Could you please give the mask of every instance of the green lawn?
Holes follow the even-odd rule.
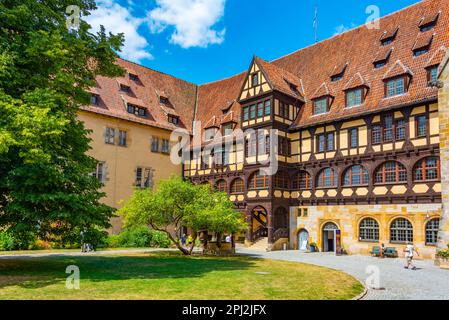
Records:
[[[0,259],[0,300],[7,299],[158,299],[166,300],[181,299],[195,300],[210,299],[243,299],[247,300],[274,299],[350,299],[362,292],[364,288],[357,280],[341,272],[304,264],[237,257],[225,258],[185,257],[173,252],[99,256]],[[76,265],[80,268],[81,278],[80,290],[69,290],[65,288],[66,277],[65,270],[68,265]]]

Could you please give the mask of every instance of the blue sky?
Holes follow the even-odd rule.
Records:
[[[318,9],[318,40],[323,40],[335,34],[365,23],[369,15],[365,12],[368,6],[375,5],[380,9],[380,15],[383,16],[420,1],[418,0],[341,0],[336,1],[324,0],[97,0],[98,10],[86,18],[95,30],[101,24],[114,33],[123,32],[127,40],[121,56],[127,59],[197,84],[201,84],[232,76],[247,69],[253,55],[257,55],[266,60],[272,60],[315,43],[313,23],[316,5]]]

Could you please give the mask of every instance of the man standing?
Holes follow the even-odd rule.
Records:
[[[413,271],[417,269],[415,265],[413,263],[414,253],[416,252],[419,257],[419,252],[414,247],[412,242],[407,242],[407,245],[404,251],[405,251],[406,263],[405,269],[409,269],[411,265]]]

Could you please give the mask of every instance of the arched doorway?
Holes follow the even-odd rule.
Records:
[[[298,250],[301,251],[305,252],[309,250],[309,233],[306,229],[302,229],[298,234]]]
[[[322,230],[323,240],[322,248],[323,252],[336,252],[337,248],[337,231],[339,231],[339,229],[337,225],[333,222],[329,222],[324,225]]]
[[[263,238],[268,236],[268,220],[267,213],[266,209],[260,206],[256,207],[252,210],[251,218],[252,222],[252,229],[253,241],[257,241],[258,239]]]

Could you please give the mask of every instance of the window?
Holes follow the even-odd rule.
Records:
[[[315,115],[317,115],[326,113],[328,110],[328,98],[326,97],[324,98],[317,99],[313,101],[313,108],[314,106],[313,113]]]
[[[159,139],[160,138],[152,136],[154,137],[152,137],[151,146],[151,151],[155,153],[158,153],[159,151]]]
[[[105,180],[105,162],[98,162],[96,167],[96,171],[93,173],[93,177],[95,177],[100,183],[104,184]]]
[[[405,84],[405,80],[404,76],[399,78],[391,79],[387,81],[386,82],[386,97],[391,97],[403,94],[406,92]]]
[[[201,170],[205,170],[209,169],[210,165],[210,156],[211,158],[210,150],[206,151],[205,149],[203,152],[203,155],[201,161],[200,168]]]
[[[287,190],[290,189],[290,179],[288,173],[284,171],[280,171],[275,175],[274,182],[274,188],[277,189]]]
[[[384,117],[383,139],[383,142],[392,142],[393,140],[393,127],[394,119],[393,115],[389,115]]]
[[[136,82],[140,80],[139,79],[137,75],[135,74],[129,73],[129,79]]]
[[[119,134],[118,141],[119,146],[126,147],[127,145],[127,132],[122,130],[119,130]]]
[[[243,119],[244,121],[248,121],[249,119],[249,107],[244,107],[243,110]]]
[[[279,138],[278,136],[278,142],[279,146],[278,150],[278,154],[284,156],[290,156],[291,154],[291,143],[289,139],[280,136]]]
[[[387,64],[387,60],[380,60],[382,61],[377,61],[374,63],[374,67],[377,69],[379,69],[383,67]]]
[[[333,151],[335,148],[335,136],[333,132],[329,133],[325,133],[317,135],[317,152]]]
[[[130,94],[129,93],[131,92],[131,88],[128,86],[124,84],[120,84],[120,91],[126,93]]]
[[[427,69],[428,75],[428,81],[430,84],[435,83],[438,79],[438,66],[434,66]]]
[[[417,137],[426,137],[427,135],[427,116],[425,115],[421,115],[416,117],[416,123]]]
[[[382,127],[379,125],[374,125],[372,129],[372,144],[380,144],[382,140],[382,133],[381,135]]]
[[[338,178],[335,172],[332,168],[325,168],[319,173],[317,183],[318,188],[325,188],[336,187],[338,183]]]
[[[162,153],[169,154],[170,152],[170,141],[166,139],[162,139],[162,143],[161,150]]]
[[[342,79],[343,78],[343,74],[339,74],[331,76],[331,82],[336,82]]]
[[[168,122],[173,124],[177,126],[179,125],[179,117],[171,115],[168,115]]]
[[[393,115],[387,115],[383,117],[381,125],[374,125],[372,128],[372,144],[379,144],[383,142],[385,143],[390,142],[401,140],[405,140],[406,136],[406,122],[404,119],[400,119],[394,120]]]
[[[105,143],[108,144],[114,145],[115,143],[115,129],[111,128],[106,128],[105,135]]]
[[[393,243],[400,243],[413,242],[413,227],[410,221],[406,219],[402,218],[397,218],[399,219],[394,220],[391,225],[390,228],[390,241]]]
[[[169,99],[167,97],[161,96],[160,95],[159,101],[160,99],[160,104],[167,105],[169,105]]]
[[[289,118],[290,110],[289,111],[290,107],[288,104],[281,102],[280,101],[279,108],[279,115],[284,118]]]
[[[433,219],[427,222],[425,229],[425,234],[426,239],[425,244],[429,246],[433,246],[437,245],[438,239],[439,225],[440,221],[437,217],[437,219]]]
[[[261,103],[258,103],[257,110],[257,117],[259,118],[264,116],[264,105],[261,101]]]
[[[139,188],[144,189],[153,188],[153,177],[154,173],[152,169],[150,168],[146,168],[138,167],[136,170],[136,175],[135,186]]]
[[[382,46],[386,46],[392,43],[393,43],[394,39],[395,38],[389,37],[391,38],[388,38],[381,40],[381,44]]]
[[[344,175],[344,183],[343,181],[344,186],[352,186],[367,185],[369,182],[369,176],[368,172],[363,166],[359,165],[354,165],[347,169]]]
[[[249,138],[246,139],[246,156],[249,157],[256,156],[257,154],[257,144],[258,142],[256,133],[252,133]]]
[[[271,115],[271,100],[267,100],[266,102],[265,100],[265,115],[267,116]]]
[[[256,105],[252,105],[251,107],[250,105],[250,118],[251,120],[256,119]]]
[[[216,131],[217,133],[217,128],[209,128],[205,130],[205,139],[206,141],[213,140],[215,137]]]
[[[357,148],[359,145],[359,132],[358,128],[353,128],[348,130],[349,136],[349,144],[350,148]]]
[[[254,87],[258,85],[259,83],[259,79],[258,74],[253,74],[252,77],[252,86]]]
[[[396,141],[401,140],[405,140],[406,138],[406,123],[404,119],[398,119],[400,120],[396,120]]]
[[[219,192],[227,193],[227,184],[225,180],[219,180],[216,184],[216,190]]]
[[[379,225],[376,220],[375,220],[371,218],[365,218],[360,222],[359,229],[359,240],[361,241],[378,242],[379,240]]]
[[[390,161],[385,163],[378,168],[375,173],[375,184],[398,183],[402,183],[407,181],[407,171],[405,167],[400,163],[394,161]]]
[[[259,171],[257,172],[252,174],[249,180],[248,185],[248,190],[256,190],[267,189],[268,187],[268,177],[265,175],[261,175]]]
[[[222,127],[223,136],[227,136],[232,135],[233,131],[233,126],[235,126],[231,123],[227,123],[229,124],[224,124]]]
[[[92,94],[91,96],[90,103],[91,101],[91,105],[99,105],[99,96],[95,94]]]
[[[363,102],[363,89],[360,88],[356,89],[350,90],[346,92],[346,107],[349,108],[361,105]]]
[[[299,171],[293,176],[292,183],[292,189],[297,191],[302,190],[306,190],[311,189],[311,179],[309,174],[305,171]]]
[[[136,106],[131,104],[128,104],[127,107],[127,111],[128,113],[144,117],[145,115],[146,117],[146,109],[141,107]]]
[[[413,53],[415,57],[418,57],[428,52],[429,50],[429,46],[425,46],[427,47],[424,47],[417,49],[414,50]]]
[[[243,179],[239,178],[236,178],[231,184],[231,194],[243,194],[244,192],[244,183]]]
[[[419,161],[414,168],[414,181],[434,181],[440,179],[440,159],[437,157],[429,157]]]

